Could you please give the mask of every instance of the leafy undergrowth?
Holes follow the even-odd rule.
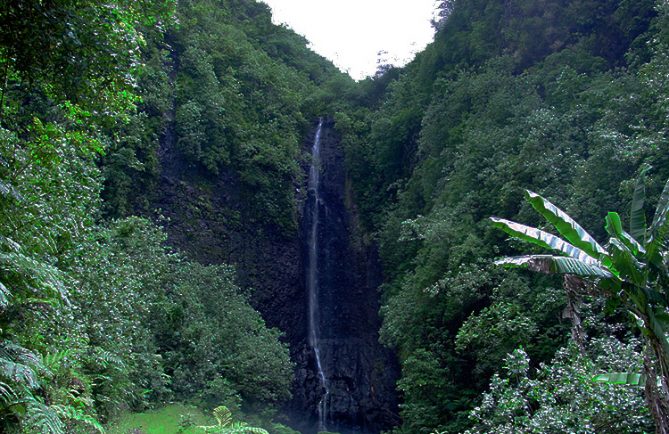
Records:
[[[172,404],[157,410],[153,410],[141,413],[129,413],[123,416],[112,424],[108,429],[108,434],[174,434],[178,433],[189,434],[200,434],[206,432],[196,426],[201,425],[211,425],[214,421],[212,417],[208,416],[201,410],[196,407],[182,404]],[[182,421],[186,420],[190,421],[188,428],[182,428]]]

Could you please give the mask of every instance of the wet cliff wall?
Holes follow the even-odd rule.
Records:
[[[288,232],[260,219],[248,219],[246,209],[248,198],[244,196],[234,173],[223,171],[215,177],[183,159],[172,143],[174,139],[168,129],[164,137],[160,155],[162,171],[154,205],[164,217],[171,244],[202,263],[227,263],[236,265],[240,281],[250,292],[252,301],[270,326],[279,328],[284,334],[296,366],[292,401],[285,406],[292,425],[305,433],[315,432],[317,421],[317,407],[323,392],[317,373],[313,351],[308,345],[308,300],[306,289],[305,266],[307,255],[304,209],[307,198],[308,157],[302,163],[304,177],[294,185],[299,225],[295,231]],[[381,271],[374,246],[364,242],[356,221],[356,213],[347,188],[342,149],[332,121],[325,120],[323,128],[322,141],[322,199],[327,205],[319,233],[321,249],[319,278],[321,285],[320,313],[323,344],[323,364],[331,385],[328,429],[345,433],[376,433],[398,423],[396,395],[393,387],[399,372],[393,354],[378,343],[378,286],[381,281]],[[315,125],[310,135],[304,139],[304,154],[308,155],[315,131]]]
[[[381,272],[375,246],[364,242],[347,186],[343,152],[333,122],[325,120],[321,140],[321,173],[318,235],[318,301],[319,335],[321,359],[329,390],[326,405],[326,426],[328,430],[343,433],[375,433],[397,424],[397,405],[394,385],[399,372],[392,353],[378,343],[378,331],[380,327],[378,295],[377,289],[381,281]],[[305,432],[312,432],[317,422],[317,409],[324,392],[318,377],[314,353],[303,338],[295,347],[294,358],[298,366],[292,408],[296,426]],[[300,233],[301,269],[305,270],[309,250],[307,234],[311,227],[310,214],[302,213]],[[303,301],[304,311],[309,307],[306,292]]]

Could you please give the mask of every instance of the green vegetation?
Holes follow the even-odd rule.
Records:
[[[610,237],[606,249],[599,244],[577,223],[561,210],[542,197],[532,192],[527,192],[527,198],[534,209],[553,225],[566,240],[538,229],[501,219],[493,218],[495,225],[514,237],[553,251],[559,255],[531,255],[501,259],[496,263],[510,267],[527,268],[533,271],[551,274],[562,274],[566,276],[565,283],[573,327],[572,335],[577,345],[584,345],[577,304],[573,301],[578,291],[586,288],[591,283],[590,292],[595,291],[610,304],[622,305],[636,321],[649,351],[653,353],[653,362],[648,359],[644,365],[645,391],[659,430],[669,429],[666,425],[669,420],[669,391],[667,387],[669,379],[669,343],[665,329],[668,304],[666,289],[669,276],[666,263],[666,253],[667,215],[669,211],[669,181],[665,187],[651,225],[647,229],[644,209],[645,191],[642,177],[634,192],[630,215],[630,234],[622,228],[620,216],[611,211],[606,218],[606,231]]]
[[[667,279],[667,214],[669,166],[669,6],[665,0],[442,0],[435,41],[406,68],[383,67],[376,76],[357,84],[307,48],[307,41],[286,28],[273,26],[268,6],[251,0],[114,0],[105,2],[64,0],[6,2],[0,9],[0,429],[8,433],[103,433],[103,423],[117,421],[110,431],[190,432],[253,428],[233,424],[231,414],[262,414],[250,420],[256,432],[292,433],[272,420],[279,405],[290,397],[292,369],[287,346],[250,305],[251,292],[240,287],[233,266],[197,263],[168,246],[164,221],[154,209],[163,177],[178,179],[199,192],[193,212],[213,209],[214,192],[223,199],[218,208],[230,227],[259,236],[296,237],[302,167],[308,160],[301,146],[315,118],[331,112],[345,148],[346,166],[363,232],[378,242],[384,269],[381,341],[396,350],[401,363],[402,424],[393,433],[614,432],[667,432],[669,367]],[[496,226],[533,246],[505,241]],[[173,401],[197,403],[206,413],[178,405],[162,406]],[[494,262],[541,272],[501,269]],[[632,206],[629,219],[612,212]],[[645,202],[657,208],[654,217],[646,214]],[[548,232],[540,215],[563,237]],[[216,407],[216,421],[203,415]]]
[[[274,26],[255,34],[246,14],[264,16],[257,24],[269,26],[268,9],[247,1],[222,10],[212,2],[176,6],[172,1],[119,1],[107,2],[12,2],[0,8],[0,184],[0,428],[1,432],[51,433],[103,431],[101,423],[129,410],[139,410],[175,399],[194,402],[208,408],[223,403],[232,408],[270,410],[288,397],[293,368],[278,330],[268,329],[260,315],[248,303],[249,294],[236,284],[234,268],[226,265],[200,265],[168,247],[163,229],[145,218],[124,216],[147,207],[158,175],[158,142],[172,113],[200,113],[231,118],[186,119],[191,126],[204,125],[207,144],[191,142],[176,118],[176,128],[184,155],[213,173],[230,164],[259,197],[278,201],[271,216],[285,226],[295,210],[287,201],[296,172],[297,138],[305,118],[295,112],[299,94],[314,85],[306,75],[261,52],[251,43],[239,43],[247,30],[249,42],[272,35]],[[216,37],[197,37],[203,17],[220,20],[220,46],[197,48],[205,41],[216,43]],[[221,55],[235,47],[249,69],[234,76],[227,69],[240,65]],[[302,39],[283,29],[276,36],[275,44]],[[317,64],[304,63],[315,74],[329,66],[311,53]],[[272,208],[272,204],[254,200],[255,210]],[[236,113],[228,103],[235,100],[244,105]],[[230,131],[236,128],[249,135],[239,139]],[[280,112],[287,116],[272,123],[268,118]],[[231,46],[229,34],[240,37]],[[178,56],[184,67],[174,66]],[[277,137],[285,141],[273,147]]]
[[[321,115],[328,88],[337,83],[353,87],[353,82],[329,63],[306,48],[307,41],[285,28],[272,25],[270,10],[265,4],[252,1],[200,1],[179,3],[176,12],[177,25],[155,35],[143,51],[144,68],[139,75],[140,110],[125,127],[120,140],[104,158],[105,182],[105,209],[109,215],[120,216],[139,211],[147,213],[161,173],[157,156],[160,152],[169,154],[173,164],[199,174],[205,183],[213,184],[219,176],[235,184],[236,194],[249,199],[238,204],[242,222],[260,222],[292,234],[298,225],[294,186],[302,176],[299,164],[306,160],[301,150],[302,140],[315,117]],[[142,194],[136,195],[138,185],[142,187]],[[174,168],[162,167],[163,172]]]
[[[206,424],[212,422],[211,417],[207,416],[197,407],[180,404],[173,404],[157,410],[152,410],[140,413],[134,413],[122,415],[118,420],[113,422],[107,431],[110,434],[128,434],[138,429],[147,434],[201,434],[205,431],[196,426]]]
[[[584,392],[572,393],[565,384],[613,369],[612,360],[601,361],[600,339],[613,339],[631,361],[626,365],[641,367],[647,340],[634,344],[641,333],[622,308],[600,292],[578,290],[573,298],[557,277],[499,270],[493,263],[500,256],[518,254],[518,243],[505,243],[490,223],[489,216],[540,224],[521,198],[526,187],[558,203],[597,239],[607,239],[599,220],[609,211],[627,208],[634,198],[634,180],[647,164],[655,168],[647,173],[648,201],[655,204],[669,175],[667,160],[667,86],[669,26],[667,4],[660,1],[453,1],[442,2],[442,16],[434,42],[406,67],[360,84],[369,94],[335,116],[347,150],[347,163],[363,225],[378,239],[386,276],[382,298],[382,341],[397,350],[403,368],[400,381],[402,425],[396,433],[443,432],[563,432],[639,432],[651,425],[652,414],[644,405],[643,389],[638,388],[616,395],[604,386],[578,380]],[[570,320],[580,310],[576,352],[570,346]],[[617,420],[597,402],[615,407],[628,418]],[[522,358],[533,361],[527,366],[517,363],[522,345]]]
[[[215,425],[207,426],[201,426],[197,427],[208,433],[231,434],[251,434],[255,433],[262,434],[268,434],[268,432],[262,428],[252,427],[245,423],[233,421],[232,414],[228,408],[224,406],[219,406],[214,409],[213,414],[217,422]]]
[[[131,434],[139,430],[145,434],[203,434],[207,432],[221,434],[237,434],[268,433],[264,429],[251,426],[242,422],[233,421],[233,416],[225,406],[221,406],[214,409],[213,416],[207,415],[199,408],[191,405],[177,404],[171,404],[157,410],[151,410],[139,413],[130,413],[124,414],[111,423],[107,431],[110,434]],[[271,432],[275,434],[295,434],[298,433],[280,424],[271,424]]]

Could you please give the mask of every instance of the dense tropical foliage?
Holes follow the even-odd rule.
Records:
[[[623,229],[620,216],[610,211],[606,218],[606,230],[610,238],[605,249],[575,221],[560,209],[539,195],[528,191],[527,198],[533,208],[555,227],[564,239],[538,229],[503,219],[493,218],[495,225],[514,237],[554,251],[557,255],[530,255],[506,258],[496,261],[500,265],[522,268],[549,274],[565,274],[565,288],[569,301],[570,317],[573,322],[573,336],[576,344],[582,346],[584,338],[575,298],[579,296],[578,291],[587,289],[605,299],[611,305],[622,305],[636,321],[646,344],[649,354],[644,365],[644,374],[624,383],[639,383],[643,377],[648,402],[659,432],[666,432],[669,428],[669,395],[667,362],[669,345],[666,329],[666,318],[668,307],[666,290],[668,277],[666,248],[667,218],[669,211],[669,181],[662,193],[651,225],[647,228],[643,206],[645,199],[643,176],[634,191],[630,214],[630,234]]]
[[[332,66],[307,50],[305,41],[286,29],[271,26],[267,7],[251,2],[232,2],[222,9],[214,2],[124,1],[7,2],[0,9],[0,246],[0,431],[5,432],[102,432],[102,423],[122,412],[176,399],[266,412],[289,397],[292,366],[278,330],[270,329],[248,302],[249,293],[237,286],[235,269],[226,265],[200,265],[168,247],[160,218],[154,222],[128,214],[147,210],[159,171],[158,150],[160,138],[170,134],[189,161],[215,174],[227,167],[236,172],[256,198],[248,203],[249,213],[265,212],[283,226],[295,225],[290,183],[297,174],[297,150],[305,119],[298,106]]]
[[[251,305],[254,293],[238,276],[263,273],[262,269],[242,270],[197,256],[198,243],[186,254],[168,246],[173,241],[186,246],[201,222],[219,212],[228,227],[255,237],[296,237],[307,153],[302,145],[315,118],[331,114],[345,150],[348,204],[355,203],[355,229],[378,244],[384,271],[381,342],[396,350],[401,366],[401,433],[612,432],[665,432],[669,408],[669,346],[667,342],[667,231],[669,159],[669,4],[664,0],[440,0],[434,41],[404,69],[385,65],[375,76],[356,83],[307,48],[307,41],[285,27],[272,25],[269,7],[253,0],[65,0],[61,1],[6,1],[0,10],[0,431],[10,433],[103,432],[105,423],[123,412],[138,411],[172,401],[187,401],[216,412],[217,425],[201,425],[211,432],[229,429],[292,431],[270,421],[281,403],[290,398],[292,368],[287,345]],[[161,189],[171,182],[194,198],[177,218],[188,221],[187,229],[168,241],[170,222],[159,210]],[[236,422],[239,411],[260,413],[256,428]],[[498,263],[540,272],[505,270]],[[612,211],[632,208],[628,219]],[[497,226],[517,240],[508,243]]]
[[[623,305],[603,304],[615,290],[565,292],[561,278],[501,269],[494,265],[496,258],[528,251],[521,244],[504,242],[489,220],[490,215],[541,225],[521,196],[529,188],[559,204],[597,239],[625,239],[612,256],[626,255],[629,243],[624,235],[607,236],[600,219],[610,211],[627,209],[635,194],[635,178],[650,164],[646,181],[649,204],[657,204],[669,172],[667,161],[667,80],[668,4],[663,1],[454,1],[443,2],[434,42],[408,66],[362,82],[368,96],[349,110],[340,110],[336,116],[347,149],[348,165],[364,227],[378,238],[386,276],[383,288],[383,341],[398,351],[403,373],[398,385],[404,401],[401,407],[403,423],[396,432],[563,432],[637,432],[652,430],[652,413],[644,403],[643,387],[611,391],[611,385],[590,384],[588,377],[633,366],[641,373],[646,347],[634,342],[645,335],[625,313]],[[598,405],[613,406],[629,417],[618,420]],[[616,356],[606,360],[602,345],[608,338]],[[645,267],[640,274],[630,268],[635,278],[654,280]],[[619,234],[620,225],[611,214],[608,230]],[[637,265],[647,263],[646,254],[634,254]],[[580,318],[580,328],[573,330],[573,317]],[[616,358],[630,362],[615,366]],[[637,206],[634,219],[642,215]]]

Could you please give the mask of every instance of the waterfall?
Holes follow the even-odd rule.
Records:
[[[311,218],[311,225],[308,240],[308,247],[309,251],[306,278],[307,282],[309,319],[309,344],[314,350],[319,379],[325,392],[321,398],[318,407],[319,424],[318,429],[322,431],[326,430],[328,400],[330,392],[327,378],[324,372],[321,359],[319,315],[319,285],[318,276],[319,266],[318,262],[319,242],[318,236],[319,216],[319,208],[322,203],[320,195],[320,177],[321,163],[320,159],[321,145],[321,135],[324,119],[320,118],[312,149],[312,159],[308,183],[308,190],[312,197],[308,211]]]

